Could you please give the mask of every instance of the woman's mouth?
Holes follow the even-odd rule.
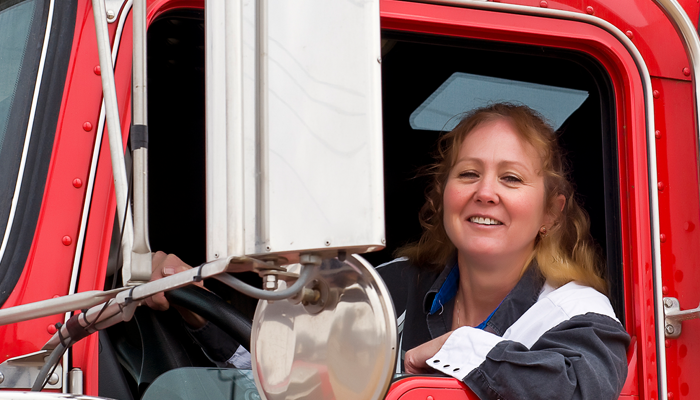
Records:
[[[468,219],[470,222],[475,223],[481,225],[503,225],[503,223],[497,220],[490,218],[486,217],[482,217],[474,216]]]

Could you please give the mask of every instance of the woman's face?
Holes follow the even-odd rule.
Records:
[[[534,147],[520,138],[508,120],[500,119],[480,126],[467,135],[460,147],[456,162],[448,177],[443,197],[444,215],[444,225],[448,236],[457,249],[461,259],[485,262],[524,262],[534,248],[535,239],[541,226],[549,222],[545,212],[545,199],[544,180],[540,173],[542,161]]]

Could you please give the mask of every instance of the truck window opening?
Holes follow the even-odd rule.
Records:
[[[548,48],[392,32],[383,32],[383,38],[392,42],[382,59],[385,200],[387,249],[365,256],[375,265],[392,260],[392,252],[404,244],[418,240],[421,232],[417,214],[424,202],[424,192],[429,180],[420,174],[420,169],[431,163],[436,141],[440,133],[432,128],[415,129],[411,127],[413,113],[456,73],[489,77],[498,82],[510,81],[532,87],[550,86],[574,93],[588,93],[587,97],[559,127],[560,141],[570,162],[571,173],[579,196],[591,219],[591,232],[606,261],[612,302],[618,316],[624,316],[623,298],[620,214],[618,192],[617,150],[613,93],[609,77],[600,65],[591,58],[579,53]],[[466,103],[461,112],[469,111]],[[452,104],[449,113],[456,108]]]
[[[621,263],[616,135],[611,83],[600,65],[589,57],[579,53],[536,47],[488,43],[481,41],[441,38],[385,32],[385,37],[397,42],[383,59],[385,198],[387,249],[365,255],[375,265],[389,261],[397,248],[419,238],[421,232],[417,217],[418,211],[423,204],[426,179],[418,175],[420,168],[430,163],[438,132],[410,128],[410,115],[441,85],[456,72],[487,76],[538,85],[548,85],[589,94],[559,129],[561,140],[571,164],[571,172],[583,204],[591,218],[591,231],[607,262],[612,298],[617,314],[622,316],[622,267]],[[198,10],[165,14],[149,28],[150,231],[152,248],[176,254],[192,266],[205,261],[204,92],[204,33],[202,15]]]
[[[150,196],[149,217],[151,248],[177,254],[183,261],[191,265],[197,265],[205,261],[205,187],[204,112],[204,42],[203,13],[195,11],[179,11],[163,17],[153,23],[148,30],[148,97],[149,147],[149,192]]]

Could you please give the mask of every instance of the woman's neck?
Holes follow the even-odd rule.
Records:
[[[520,261],[516,260],[498,265],[483,265],[473,260],[458,255],[458,264],[460,275],[459,287],[455,304],[455,315],[453,319],[453,329],[463,326],[476,326],[483,322],[496,308],[519,281],[526,259]]]

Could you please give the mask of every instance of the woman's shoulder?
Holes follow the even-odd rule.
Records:
[[[397,312],[409,308],[418,310],[422,310],[422,303],[425,295],[432,285],[438,275],[438,272],[428,271],[415,265],[408,258],[402,257],[380,265],[375,268],[386,285],[390,293]]]
[[[443,270],[429,269],[415,264],[408,257],[400,257],[390,261],[376,266],[375,269],[388,285],[392,282],[403,284],[409,282],[420,283],[420,287],[427,285],[426,291],[438,277]]]
[[[607,296],[590,287],[574,282],[568,283],[559,287],[554,287],[551,283],[546,282],[537,301],[504,333],[503,338],[517,341],[525,345],[529,348],[544,334],[559,325],[568,321],[576,321],[587,324],[603,324],[613,326],[617,329],[625,331],[617,318]]]
[[[546,282],[539,297],[538,302],[543,301],[550,303],[564,313],[570,318],[588,313],[594,313],[607,316],[619,322],[615,314],[614,310],[608,297],[602,293],[591,287],[573,281],[557,288]]]
[[[398,284],[405,285],[405,282],[417,279],[421,271],[406,257],[400,257],[375,267],[375,269],[386,283],[392,290],[391,286]]]

